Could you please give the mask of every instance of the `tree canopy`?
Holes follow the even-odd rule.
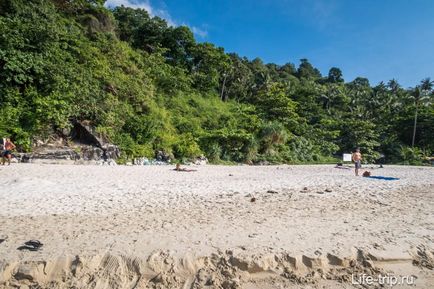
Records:
[[[225,51],[211,43],[201,43],[196,41],[191,30],[185,26],[172,27],[163,19],[149,15],[145,10],[120,6],[111,10],[103,7],[104,0],[0,0],[0,135],[13,137],[20,150],[29,151],[36,139],[60,134],[71,125],[71,119],[90,122],[106,139],[120,146],[125,158],[153,155],[155,151],[162,150],[180,159],[196,157],[203,154],[215,161],[257,162],[261,161],[294,163],[331,161],[333,157],[359,146],[369,161],[376,161],[382,153],[388,162],[412,162],[434,152],[434,119],[433,82],[427,77],[413,88],[403,89],[395,79],[372,87],[368,79],[360,77],[345,83],[343,71],[336,67],[331,67],[326,77],[306,59],[301,59],[298,66],[289,62],[283,65],[265,63],[259,58],[251,60]]]

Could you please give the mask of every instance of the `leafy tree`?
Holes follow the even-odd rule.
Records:
[[[355,148],[359,147],[362,151],[364,155],[365,160],[369,162],[375,161],[379,157],[379,153],[375,149],[381,144],[377,141],[378,137],[378,133],[376,131],[376,125],[370,121],[364,120],[350,120],[342,124],[341,128],[342,134],[340,141],[343,152],[349,152],[354,151]]]
[[[342,72],[339,68],[333,67],[329,70],[327,81],[331,83],[343,83],[344,81]]]
[[[318,79],[321,78],[321,74],[319,70],[313,67],[311,63],[306,59],[302,59],[301,58],[299,67],[298,67],[296,75],[300,78],[314,79]]]
[[[240,101],[246,101],[250,98],[252,93],[252,89],[254,85],[254,75],[249,66],[249,61],[245,58],[241,58],[235,54],[229,54],[231,65],[227,78],[225,85],[224,95],[224,99],[234,99]]]
[[[135,47],[139,47],[139,28],[144,26],[147,22],[151,21],[149,14],[146,10],[142,9],[135,9],[127,7],[121,6],[114,7],[113,14],[117,22],[117,27],[116,31],[120,40],[129,42],[131,44]]]
[[[420,105],[429,102],[431,98],[429,94],[432,89],[434,82],[429,79],[431,78],[427,78],[423,80],[422,80],[419,86],[416,86],[412,92],[412,95],[414,99],[415,108],[414,121],[414,125],[412,141],[412,147],[414,147],[416,135],[418,111]]]
[[[288,133],[282,123],[276,121],[272,122],[269,122],[263,125],[260,131],[260,135],[262,142],[262,147],[261,149],[263,153],[269,154],[271,150],[272,150],[274,146],[283,144],[287,141],[288,137]]]
[[[259,91],[255,102],[258,107],[263,113],[263,118],[270,120],[275,120],[285,124],[288,129],[292,129],[297,126],[298,116],[296,112],[297,103],[289,97],[285,89],[281,84],[277,83],[271,83],[268,87],[264,87]]]
[[[230,59],[224,52],[223,48],[217,48],[213,45],[209,43],[200,43],[195,46],[192,52],[193,59],[191,71],[192,69],[193,84],[196,89],[208,92],[211,91],[218,92],[220,85],[220,81],[223,77],[223,74],[227,72],[230,66]]]
[[[192,66],[193,50],[196,44],[192,31],[188,27],[184,26],[174,27],[169,27],[162,44],[162,45],[169,50],[165,54],[169,63],[178,66],[191,70]]]

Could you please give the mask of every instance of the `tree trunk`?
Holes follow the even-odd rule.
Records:
[[[222,101],[226,101],[226,96],[225,98],[224,92],[226,80],[227,75],[225,73],[224,76],[221,92],[221,99]]]
[[[414,120],[414,127],[413,132],[412,143],[412,147],[414,147],[415,141],[416,132],[417,122],[418,107],[418,103],[416,103],[416,108]]]

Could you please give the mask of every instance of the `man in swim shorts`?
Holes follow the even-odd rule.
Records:
[[[352,160],[355,164],[355,175],[358,176],[359,169],[361,168],[361,164],[362,156],[358,147],[352,155]]]
[[[4,149],[2,153],[2,165],[4,165],[6,161],[6,159],[8,160],[8,164],[9,166],[11,161],[12,155],[12,150],[16,147],[8,137],[3,144]]]

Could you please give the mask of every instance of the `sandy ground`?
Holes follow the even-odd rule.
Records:
[[[394,282],[392,278],[408,277],[395,282],[414,284],[397,288],[434,288],[434,168],[387,166],[382,169],[369,169],[373,174],[401,178],[394,181],[388,181],[355,177],[352,170],[337,169],[332,166],[274,166],[264,167],[242,166],[199,166],[196,172],[177,172],[166,166],[117,167],[95,166],[16,164],[9,167],[0,167],[2,185],[0,192],[0,288],[242,288],[246,289],[293,288],[380,288],[381,283]],[[27,240],[38,239],[45,245],[37,252],[16,250]],[[365,276],[379,279],[368,285]]]

